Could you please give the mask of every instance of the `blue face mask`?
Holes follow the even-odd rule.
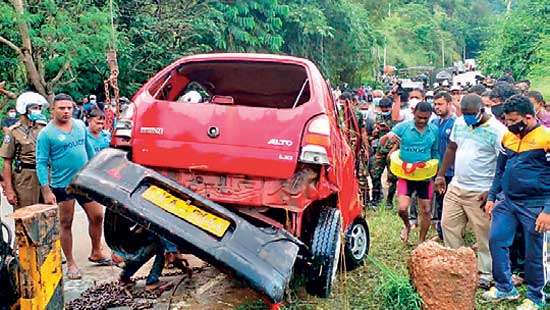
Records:
[[[27,114],[28,119],[34,122],[39,121],[46,121],[46,116],[40,113],[31,113]]]
[[[379,106],[378,105],[382,98],[373,98],[373,103],[375,106]]]
[[[391,114],[391,111],[386,111],[388,112],[378,112],[383,116],[387,116]]]
[[[473,126],[477,124],[481,121],[482,115],[483,115],[482,112],[477,113],[479,114],[473,115],[463,115],[463,116],[465,123],[469,126]]]

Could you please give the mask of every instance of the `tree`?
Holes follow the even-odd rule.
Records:
[[[59,4],[53,0],[36,1],[11,0],[0,3],[0,43],[11,50],[13,55],[17,57],[23,66],[27,85],[46,97],[51,98],[56,89],[78,81],[77,71],[82,65],[99,58],[103,58],[109,39],[109,19],[106,11],[90,5],[89,1],[64,1]]]
[[[517,79],[525,78],[535,68],[549,67],[548,52],[550,30],[547,24],[547,1],[543,0],[520,0],[513,2],[517,5],[511,11],[495,17],[494,23],[491,27],[490,39],[483,45],[483,51],[480,56],[480,62],[484,70],[489,74],[495,76],[500,76],[507,70],[511,70]]]

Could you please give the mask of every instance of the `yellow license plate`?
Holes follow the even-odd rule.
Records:
[[[158,187],[153,185],[148,188],[142,195],[142,197],[163,209],[208,232],[218,237],[222,237],[230,225],[230,222],[224,219],[196,207]]]

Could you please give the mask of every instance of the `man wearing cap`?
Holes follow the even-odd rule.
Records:
[[[425,97],[425,101],[433,105],[434,101],[434,92],[432,91],[427,91]]]
[[[462,90],[462,88],[458,85],[454,84],[450,89],[450,92],[453,99],[454,113],[458,116],[462,115],[461,114],[460,104],[462,96],[461,94]]]
[[[19,122],[9,128],[4,138],[2,146],[0,149],[0,156],[4,159],[3,176],[5,181],[4,186],[4,192],[8,202],[16,208],[25,207],[39,203],[40,195],[40,187],[35,169],[36,163],[36,156],[35,147],[38,134],[46,124],[46,119],[42,112],[42,107],[47,105],[46,99],[38,93],[30,92],[25,92],[18,97],[16,101],[16,109],[19,114]]]

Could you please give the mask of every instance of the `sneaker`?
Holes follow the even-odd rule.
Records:
[[[484,299],[495,302],[503,300],[516,300],[520,297],[519,293],[515,287],[509,292],[505,292],[499,291],[496,287],[492,287],[482,295]]]
[[[544,302],[536,303],[530,299],[526,298],[521,305],[516,308],[516,310],[540,310],[545,308],[545,304]]]

